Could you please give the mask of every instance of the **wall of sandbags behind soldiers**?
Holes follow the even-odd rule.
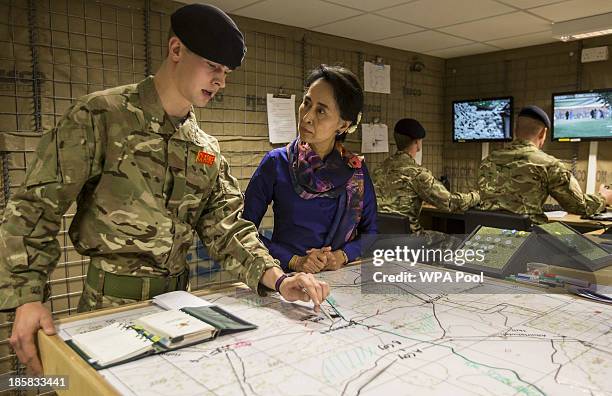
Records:
[[[0,0],[0,213],[10,196],[22,183],[41,134],[53,128],[73,99],[88,93],[118,85],[134,83],[155,71],[165,57],[170,14],[182,4],[168,1],[128,0]],[[442,174],[444,60],[311,32],[301,29],[237,17],[236,21],[245,34],[248,50],[244,66],[231,74],[226,88],[205,108],[195,110],[203,129],[219,139],[222,151],[229,161],[233,175],[239,179],[243,190],[265,152],[277,147],[268,143],[266,93],[296,94],[296,108],[303,92],[303,80],[308,71],[320,63],[343,64],[363,79],[363,62],[381,57],[383,62],[391,65],[392,74],[391,95],[367,93],[363,122],[379,122],[389,125],[391,152],[395,151],[391,130],[398,119],[408,115],[420,119],[429,132],[424,149],[424,163],[437,175]],[[74,211],[73,206],[64,217],[59,239],[63,252],[60,262],[50,277],[52,296],[48,304],[56,318],[75,313],[89,261],[75,252],[67,233]],[[198,241],[188,255],[192,270],[192,288],[200,288],[204,285],[230,279],[207,255]],[[12,322],[10,314],[0,313],[0,375],[20,369],[8,344]],[[361,138],[359,130],[348,139],[349,150],[361,151]],[[365,155],[371,170],[386,157],[386,153]],[[421,72],[410,71],[410,65],[418,60],[426,65]],[[269,211],[261,227],[272,228],[272,218]]]

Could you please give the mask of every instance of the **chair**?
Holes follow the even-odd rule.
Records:
[[[410,228],[409,222],[407,217],[402,215],[387,213],[382,213],[378,212],[377,215],[377,225],[379,234],[407,234],[411,233]]]
[[[515,214],[507,211],[485,211],[472,209],[465,212],[465,233],[469,234],[480,225],[485,226],[503,229],[512,229],[522,231],[530,231],[533,225],[531,219],[526,215]]]

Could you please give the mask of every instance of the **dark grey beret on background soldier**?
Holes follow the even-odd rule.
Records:
[[[414,157],[421,148],[422,140],[427,135],[424,127],[415,119],[406,118],[398,121],[394,129],[394,136],[398,149],[396,153],[384,161],[373,173],[373,182],[375,186],[377,197],[378,211],[384,213],[392,213],[407,216],[413,233],[419,233],[423,231],[419,220],[423,202],[426,202],[440,209],[450,211],[463,211],[479,203],[479,196],[477,192],[463,193],[450,193],[443,184],[434,177],[430,170],[416,163]]]
[[[514,213],[528,215],[535,224],[548,222],[542,207],[550,194],[568,212],[584,215],[589,215],[605,210],[606,203],[612,205],[612,191],[601,186],[598,194],[584,194],[570,170],[559,160],[541,150],[551,126],[550,120],[545,111],[538,107],[531,105],[523,108],[518,114],[515,140],[509,145],[493,152],[481,162],[479,173],[479,186],[481,198],[480,208],[484,210],[504,210]]]

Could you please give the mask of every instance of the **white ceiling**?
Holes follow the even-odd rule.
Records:
[[[400,0],[206,0],[197,2],[213,4],[231,14],[292,26],[395,48],[427,54],[443,58],[450,58],[554,42],[551,32],[552,23],[612,12],[612,0]],[[180,0],[189,4],[195,0]]]

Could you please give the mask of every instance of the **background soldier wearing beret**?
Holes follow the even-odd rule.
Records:
[[[450,193],[441,182],[437,180],[427,168],[417,164],[414,158],[422,146],[422,142],[425,137],[425,130],[417,120],[407,118],[397,122],[394,129],[394,136],[398,149],[397,153],[385,160],[376,170],[373,175],[373,182],[375,187],[379,212],[400,214],[408,217],[412,233],[420,233],[422,229],[419,220],[422,205],[424,201],[440,209],[451,211],[463,211],[479,203],[479,196],[477,192],[463,193]]]
[[[481,210],[504,210],[519,214],[528,214],[535,224],[545,223],[547,219],[542,208],[549,194],[568,212],[584,215],[590,215],[605,209],[606,204],[612,204],[612,191],[601,185],[597,195],[583,194],[577,181],[566,167],[556,158],[541,151],[551,125],[548,115],[537,106],[527,106],[519,112],[516,127],[516,138],[508,147],[492,152],[481,164],[479,172],[479,186],[481,198]]]
[[[315,310],[329,292],[328,285],[306,274],[287,277],[259,240],[255,226],[241,217],[243,203],[237,180],[230,175],[227,162],[221,154],[217,140],[199,128],[192,106],[205,106],[224,85],[227,74],[241,64],[246,50],[242,33],[228,16],[214,6],[188,5],[172,14],[167,57],[154,77],[149,77],[138,83],[93,93],[76,100],[54,129],[44,134],[24,184],[7,205],[0,229],[0,310],[17,309],[10,341],[18,357],[32,374],[42,372],[33,338],[40,327],[49,335],[55,332],[50,312],[40,303],[48,297],[47,278],[57,263],[61,251],[56,238],[63,215],[75,199],[79,205],[69,233],[77,252],[92,257],[78,310],[83,311],[152,298],[156,294],[186,288],[188,278],[186,257],[196,231],[213,257],[260,294],[275,288],[288,300],[314,300]]]

